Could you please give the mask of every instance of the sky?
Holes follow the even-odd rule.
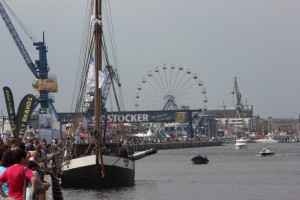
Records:
[[[189,67],[193,73],[197,73],[205,85],[207,93],[207,109],[217,109],[223,105],[233,105],[233,99],[232,94],[234,77],[237,77],[239,88],[242,95],[242,103],[254,106],[254,114],[264,118],[271,117],[275,118],[284,117],[298,118],[300,113],[300,70],[299,66],[300,60],[300,0],[186,0],[182,1],[166,0],[107,0],[112,16],[118,61],[120,78],[122,82],[125,108],[129,111],[134,110],[135,95],[139,83],[149,70],[153,70],[157,66],[173,63]],[[76,73],[79,59],[87,0],[25,0],[5,0],[16,14],[39,41],[42,40],[42,32],[45,31],[46,44],[48,48],[48,63],[52,73],[57,76],[59,87],[59,92],[54,94],[55,98],[54,106],[58,112],[70,112]],[[17,106],[25,94],[34,93],[31,85],[35,78],[26,65],[10,35],[2,19],[0,19],[0,87],[9,86],[12,90]],[[30,41],[17,22],[13,22],[30,56],[35,61],[39,55]],[[6,115],[6,108],[3,92],[0,96],[0,110]]]

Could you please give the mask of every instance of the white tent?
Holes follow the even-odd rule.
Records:
[[[134,135],[136,137],[151,137],[153,135],[150,129],[149,129],[147,133],[141,132]]]
[[[274,135],[274,133],[272,132],[270,132],[265,136],[269,137],[273,137]]]

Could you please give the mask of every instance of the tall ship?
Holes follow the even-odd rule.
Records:
[[[104,90],[107,89],[105,84],[109,81],[112,86],[113,79],[116,78],[116,73],[109,63],[103,32],[103,21],[101,12],[103,3],[101,0],[90,0],[90,20],[86,28],[91,28],[89,41],[87,43],[86,51],[84,59],[86,61],[78,80],[82,81],[78,84],[80,91],[77,96],[75,113],[73,117],[73,131],[67,142],[65,150],[63,154],[61,183],[63,187],[94,188],[116,186],[130,186],[134,184],[135,178],[135,161],[149,155],[156,153],[156,149],[151,149],[142,152],[134,153],[125,138],[120,142],[107,142],[107,129],[108,125],[105,120],[105,111],[103,97],[105,94]],[[82,120],[82,109],[89,102],[89,108],[85,109],[88,123],[92,128],[88,135],[91,137],[85,142],[79,142],[75,140],[80,134],[80,125],[78,128],[79,121]],[[121,107],[117,97],[115,96],[117,110],[121,112]],[[94,70],[89,70],[91,59],[94,63]],[[88,78],[88,71],[93,71],[92,77]]]

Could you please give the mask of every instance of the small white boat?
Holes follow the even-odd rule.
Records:
[[[248,145],[247,146],[247,141],[244,139],[238,139],[237,141],[236,139],[235,148],[238,149],[246,149]]]
[[[273,151],[271,151],[267,149],[264,149],[258,153],[262,156],[275,155],[275,152]]]

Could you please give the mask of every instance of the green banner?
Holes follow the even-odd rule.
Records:
[[[5,99],[7,109],[7,113],[8,115],[11,128],[12,131],[15,138],[17,137],[17,130],[16,117],[14,103],[13,95],[11,90],[8,86],[3,87],[3,88]]]
[[[21,140],[23,140],[28,123],[28,122],[33,111],[36,106],[37,100],[32,94],[26,94],[21,101],[18,109],[17,120],[18,134],[18,138]]]

